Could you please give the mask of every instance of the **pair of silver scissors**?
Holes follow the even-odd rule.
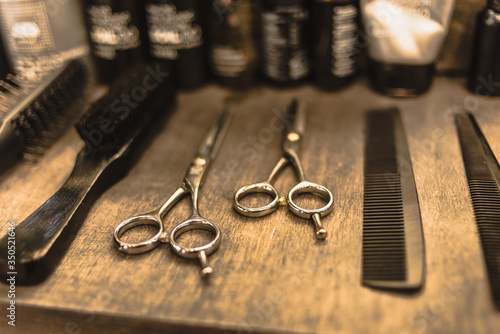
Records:
[[[312,219],[315,226],[315,234],[318,239],[325,239],[328,232],[324,229],[321,219],[333,211],[333,194],[324,186],[307,181],[304,172],[299,156],[300,145],[305,131],[305,111],[295,99],[289,106],[286,115],[286,123],[282,147],[283,155],[275,166],[270,175],[265,181],[242,187],[235,193],[234,200],[234,207],[238,213],[245,216],[252,217],[261,217],[269,214],[275,211],[280,204],[283,205],[287,204],[290,211],[297,216],[306,219]],[[300,182],[291,189],[285,199],[280,197],[278,192],[273,185],[276,178],[280,171],[289,164],[291,163]],[[323,198],[327,204],[320,208],[311,210],[300,207],[293,201],[301,194],[311,194]],[[256,208],[244,206],[241,202],[243,198],[258,193],[264,193],[270,195],[272,200],[269,204]]]
[[[178,255],[185,258],[198,258],[202,268],[201,273],[204,277],[210,275],[214,270],[208,265],[207,256],[218,250],[221,240],[221,233],[217,226],[200,215],[198,208],[198,197],[201,186],[209,165],[214,158],[227,129],[229,116],[228,111],[224,111],[210,128],[191,164],[187,171],[182,184],[167,201],[154,211],[129,218],[118,225],[114,232],[115,245],[119,251],[129,254],[139,254],[152,250],[161,243],[169,243],[173,251]],[[186,220],[175,226],[168,236],[163,220],[169,210],[186,194],[191,194],[192,206],[192,215]],[[186,231],[197,230],[207,230],[214,235],[213,240],[202,246],[191,248],[184,248],[177,243],[177,238]],[[154,226],[159,230],[151,239],[138,243],[128,243],[121,240],[122,235],[127,231],[140,225],[149,225]]]

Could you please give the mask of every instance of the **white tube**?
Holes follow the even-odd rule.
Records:
[[[454,6],[455,0],[361,0],[362,15],[367,33],[371,38],[368,47],[369,54],[373,59],[381,62],[412,65],[424,65],[434,62],[448,30]]]
[[[368,53],[372,61],[372,79],[374,87],[386,95],[395,96],[415,96],[427,91],[432,81],[434,63],[447,33],[456,0],[360,0],[361,11],[367,38],[367,45]]]

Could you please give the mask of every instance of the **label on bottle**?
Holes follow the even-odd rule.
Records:
[[[298,80],[308,75],[310,71],[310,67],[304,31],[308,18],[308,12],[301,6],[287,6],[282,8],[278,8],[274,11],[270,11],[262,13],[262,21],[264,74],[270,78],[279,81]]]
[[[126,50],[139,47],[140,43],[139,31],[137,27],[129,24],[131,20],[131,15],[129,11],[113,12],[110,6],[93,5],[89,7],[88,12],[90,24],[90,38],[94,46],[93,50],[95,55],[100,58],[110,60],[116,59],[116,50]]]
[[[178,50],[195,48],[202,45],[203,41],[201,27],[197,24],[192,23],[196,20],[196,15],[194,10],[177,11],[175,5],[169,4],[148,4],[146,7],[146,13],[148,24],[148,33],[151,46],[151,53],[154,57],[162,59],[178,59]]]
[[[37,80],[67,60],[82,57],[88,53],[88,48],[80,36],[84,36],[82,22],[77,22],[71,14],[75,12],[73,7],[75,3],[61,4],[58,15],[49,12],[45,1],[28,1],[4,2],[0,1],[0,15],[1,25],[0,30],[3,34],[3,38],[11,62],[18,76],[30,80]],[[67,20],[74,20],[74,30],[68,33],[74,34],[75,38],[69,39],[60,32],[54,33],[51,23],[51,19],[60,24],[68,24]],[[65,36],[59,39],[53,36]]]
[[[355,61],[354,57],[356,53],[357,31],[356,19],[358,14],[357,8],[353,5],[347,5],[345,6],[334,6],[332,13],[332,41],[331,56],[332,60],[331,67],[331,72],[334,76],[341,77],[346,77],[354,74],[356,70]]]
[[[246,54],[243,50],[238,49],[231,46],[221,45],[214,45],[211,50],[211,62],[212,68],[215,74],[222,77],[232,77],[230,78],[238,77],[247,69],[248,63],[248,58]]]

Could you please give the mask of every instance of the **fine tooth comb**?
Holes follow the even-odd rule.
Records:
[[[456,118],[456,124],[471,197],[481,243],[493,300],[496,308],[500,310],[500,166],[473,115],[469,114],[458,114]]]
[[[0,173],[7,170],[20,160],[35,160],[65,132],[71,123],[82,109],[78,107],[86,96],[86,92],[89,85],[89,72],[86,65],[80,60],[74,60],[65,63],[62,67],[56,69],[45,76],[38,82],[24,80],[9,74],[6,79],[0,82],[0,153],[2,157],[0,164]]]
[[[368,112],[366,116],[367,130],[365,151],[364,182],[363,239],[362,280],[365,285],[378,288],[410,290],[419,289],[424,283],[424,267],[425,255],[423,233],[417,194],[408,147],[402,123],[397,109],[385,109]]]
[[[59,190],[40,207],[15,228],[16,238],[16,282],[23,284],[34,284],[44,279],[57,264],[61,255],[60,247],[65,241],[66,236],[63,231],[71,231],[75,224],[70,224],[70,220],[99,179],[107,179],[112,172],[101,178],[104,172],[114,165],[116,171],[119,165],[123,171],[123,165],[118,163],[128,152],[136,137],[150,125],[152,119],[161,111],[165,112],[169,110],[175,99],[172,76],[161,70],[161,64],[139,64],[123,74],[110,88],[108,93],[92,105],[80,119],[75,126],[85,145],[77,156],[72,173]],[[8,266],[7,257],[0,257],[0,268],[2,276],[14,271]],[[0,240],[0,250],[7,251],[8,235]]]

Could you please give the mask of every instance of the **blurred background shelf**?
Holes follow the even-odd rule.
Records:
[[[467,108],[474,112],[496,156],[500,157],[500,100],[474,96],[465,90],[463,78],[437,77],[429,93],[411,100],[390,99],[373,93],[364,77],[341,92],[325,92],[308,85],[283,90],[259,86],[245,93],[235,93],[215,85],[180,94],[175,112],[166,121],[129,173],[95,200],[88,210],[75,218],[81,226],[58,268],[43,284],[28,287],[16,286],[16,328],[9,326],[6,319],[0,321],[0,332],[5,333],[234,333],[352,333],[494,333],[500,326],[500,314],[492,304],[453,118],[453,114]],[[426,246],[426,284],[420,292],[408,295],[374,290],[360,285],[363,181],[364,113],[369,108],[399,106],[407,134],[421,210]],[[200,280],[197,262],[179,258],[167,247],[139,256],[126,256],[113,249],[112,232],[118,223],[133,214],[153,209],[177,187],[208,125],[221,110],[226,100],[233,101],[234,118],[226,138],[201,191],[200,209],[204,216],[217,223],[223,234],[222,247],[209,259],[216,272],[208,283]],[[293,96],[307,104],[308,120],[302,155],[305,171],[311,180],[327,186],[334,194],[335,210],[323,221],[330,235],[324,242],[315,240],[312,225],[281,208],[273,215],[257,219],[241,217],[232,208],[232,196],[239,187],[265,177],[280,154],[279,114]],[[46,200],[62,184],[69,173],[81,144],[73,129],[56,143],[36,165],[22,164],[0,184],[0,210],[3,220],[19,223]],[[167,227],[187,217],[190,203],[184,200],[172,213]],[[277,187],[282,191],[288,190],[294,181],[291,170],[287,169],[288,177],[280,178]],[[8,286],[0,285],[0,307],[6,310]],[[0,224],[0,235],[6,232],[8,224]]]

